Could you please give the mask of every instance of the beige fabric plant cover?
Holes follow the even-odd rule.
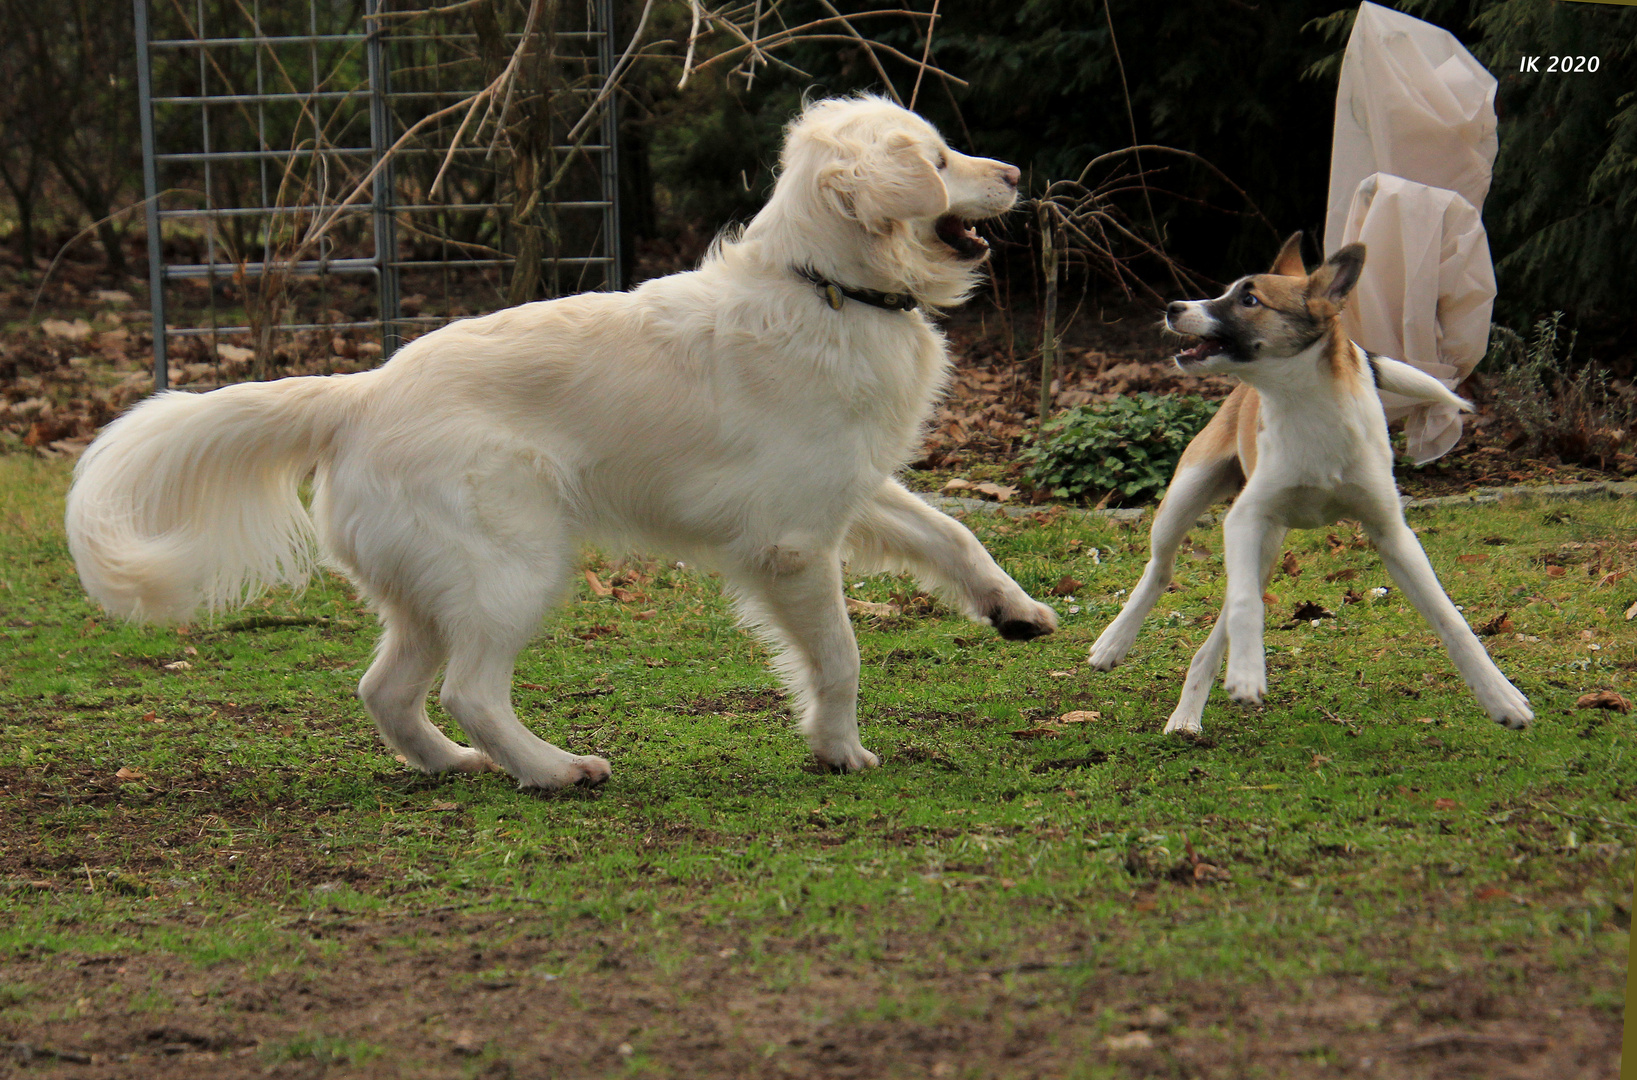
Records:
[[[1444,29],[1371,3],[1362,3],[1346,50],[1338,90],[1324,249],[1327,255],[1357,239],[1369,247],[1364,273],[1343,322],[1356,341],[1368,349],[1412,364],[1455,386],[1484,356],[1496,283],[1479,211],[1489,188],[1497,146],[1494,77]],[[1405,399],[1384,395],[1390,421],[1404,417],[1410,452],[1419,464],[1448,452],[1461,435],[1461,416],[1446,407],[1410,406]]]

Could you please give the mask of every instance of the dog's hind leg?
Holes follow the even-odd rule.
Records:
[[[1000,567],[968,528],[922,501],[893,479],[884,483],[850,527],[846,540],[851,561],[867,571],[904,568],[915,574],[919,580],[950,598],[972,617],[986,621],[1008,640],[1025,640],[1051,633],[1057,628],[1057,616],[1051,608],[1034,600]]]
[[[524,788],[555,789],[578,783],[600,784],[610,776],[609,764],[600,757],[574,755],[534,735],[520,722],[510,701],[516,656],[535,633],[551,600],[566,587],[567,560],[549,559],[545,566],[527,561],[494,558],[466,568],[471,575],[442,630],[451,650],[440,699],[474,744]]]
[[[1366,528],[1393,579],[1439,636],[1458,670],[1487,713],[1499,724],[1514,729],[1526,728],[1534,719],[1527,698],[1502,674],[1444,590],[1415,534],[1401,520],[1374,527],[1367,523]]]
[[[838,771],[853,772],[879,765],[879,758],[861,745],[857,720],[857,698],[860,664],[857,646],[846,611],[840,553],[835,550],[806,551],[799,545],[777,545],[759,553],[747,563],[726,573],[746,620],[780,650],[774,663],[795,700],[800,727],[816,759]]]
[[[1191,661],[1182,694],[1164,729],[1166,733],[1178,732],[1196,734],[1202,730],[1202,715],[1211,688],[1220,669],[1227,646],[1227,620],[1219,615],[1211,632]]]
[[[453,742],[427,720],[424,702],[445,655],[433,626],[398,608],[383,604],[380,611],[385,631],[377,647],[375,660],[359,685],[359,695],[387,745],[399,752],[410,765],[427,773],[486,771],[495,767],[483,752]]]
[[[1213,454],[1193,461],[1183,460],[1155,515],[1150,538],[1151,557],[1137,585],[1116,619],[1104,630],[1091,649],[1087,662],[1096,669],[1108,671],[1124,660],[1144,620],[1172,580],[1176,553],[1184,537],[1211,504],[1232,494],[1243,478],[1231,445]]]
[[[1232,699],[1245,704],[1260,705],[1266,692],[1264,595],[1276,557],[1289,530],[1254,508],[1256,500],[1249,489],[1237,500],[1224,521],[1224,541],[1227,576],[1226,601],[1218,620],[1227,623],[1228,659],[1224,687]]]

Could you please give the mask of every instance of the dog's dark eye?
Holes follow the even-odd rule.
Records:
[[[1249,308],[1259,306],[1260,302],[1254,294],[1247,292],[1241,296],[1241,305]]]
[[[947,167],[947,159],[946,155],[940,152],[937,158],[936,165],[936,169],[943,170]]]

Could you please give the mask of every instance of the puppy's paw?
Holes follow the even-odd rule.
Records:
[[[1056,612],[1048,606],[1023,596],[1021,603],[1001,603],[990,610],[987,617],[1003,638],[1010,640],[1028,640],[1052,633],[1059,627]]]
[[[853,773],[879,767],[880,762],[878,756],[864,748],[860,743],[855,742],[848,746],[842,746],[830,748],[814,748],[813,753],[820,764],[833,771],[843,773]]]
[[[1088,664],[1097,670],[1104,671],[1111,670],[1123,661],[1134,641],[1135,634],[1127,632],[1116,622],[1104,630],[1092,647],[1088,656]]]

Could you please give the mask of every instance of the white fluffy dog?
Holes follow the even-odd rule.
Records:
[[[156,395],[113,422],[82,457],[68,501],[67,526],[75,562],[88,593],[110,613],[160,622],[237,604],[274,582],[305,582],[316,544],[374,602],[385,630],[358,692],[386,742],[422,771],[503,769],[528,788],[606,780],[606,760],[571,754],[536,737],[518,721],[509,699],[515,658],[550,607],[570,593],[580,541],[651,547],[719,567],[746,618],[781,649],[777,664],[797,702],[802,730],[819,761],[850,772],[879,764],[860,742],[856,705],[860,665],[843,598],[843,554],[866,568],[905,568],[1010,639],[1053,631],[1053,610],[1030,599],[962,525],[928,507],[891,478],[915,449],[920,427],[947,376],[946,344],[921,309],[958,304],[973,287],[988,247],[967,226],[1015,204],[1017,168],[951,151],[928,122],[877,97],[815,101],[790,125],[774,194],[739,237],[723,239],[697,270],[651,281],[628,293],[595,293],[536,303],[449,325],[412,342],[375,371]],[[425,697],[443,667],[442,701],[473,746],[455,744],[426,719]],[[298,498],[298,484],[314,473],[311,517]]]

